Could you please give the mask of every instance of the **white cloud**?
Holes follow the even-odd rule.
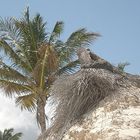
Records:
[[[39,134],[39,130],[37,125],[36,122],[35,118],[35,114],[33,114],[29,112],[25,111],[21,111],[18,107],[15,106],[14,99],[10,99],[5,97],[3,93],[4,92],[0,90],[0,130],[3,130],[7,128],[14,128],[16,132],[22,132],[23,134],[22,140],[35,140]]]

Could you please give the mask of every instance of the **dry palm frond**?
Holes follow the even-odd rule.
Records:
[[[21,110],[25,109],[32,112],[33,111],[35,111],[36,107],[36,98],[34,93],[29,94],[29,93],[26,95],[22,96],[18,96],[16,99],[16,103],[19,107],[20,105]]]
[[[54,47],[52,47],[47,44],[43,44],[43,46],[42,44],[38,51],[38,54],[39,58],[33,71],[32,74],[36,82],[37,83],[39,84],[42,80],[42,83],[46,84],[44,83],[48,81],[45,80],[50,78],[48,77],[51,77],[53,74],[54,73],[57,71],[58,67],[58,58],[56,53],[53,48]]]
[[[51,71],[53,72],[53,71],[57,70],[58,64],[58,57],[56,52],[53,47],[47,44],[42,44],[38,51],[39,59],[40,57],[39,61],[43,63],[43,61],[45,61],[45,67]],[[45,56],[46,54],[46,59],[44,60]]]
[[[51,139],[54,135],[54,140],[60,140],[62,137],[64,133],[75,121],[80,119],[83,115],[98,105],[99,102],[107,96],[113,91],[115,90],[115,78],[106,70],[98,70],[94,69],[90,70],[82,70],[71,76],[68,76],[63,79],[63,78],[55,82],[53,87],[52,88],[52,95],[56,101],[57,98],[59,104],[56,109],[56,113],[54,123],[53,121],[52,127],[48,130],[44,136],[46,139],[46,137],[51,140]]]

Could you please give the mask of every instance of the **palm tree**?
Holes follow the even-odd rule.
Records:
[[[61,21],[57,21],[51,33],[46,32],[46,23],[44,22],[42,17],[38,14],[32,18],[30,18],[29,13],[29,9],[28,7],[24,15],[21,19],[10,18],[0,19],[0,49],[3,55],[0,60],[0,86],[5,92],[6,96],[11,97],[16,97],[16,103],[22,110],[25,109],[31,111],[36,111],[37,121],[41,128],[41,132],[44,132],[46,129],[46,124],[45,105],[47,100],[49,96],[49,89],[52,84],[55,80],[56,76],[65,73],[74,73],[79,63],[76,57],[75,51],[77,47],[86,46],[90,44],[99,34],[91,32],[87,32],[87,30],[83,28],[76,31],[72,33],[68,39],[64,42],[59,39],[63,31],[64,23]]]
[[[0,131],[0,140],[20,140],[20,139],[22,135],[22,133],[19,133],[13,134],[14,130],[13,128],[9,129],[5,129],[4,132]]]

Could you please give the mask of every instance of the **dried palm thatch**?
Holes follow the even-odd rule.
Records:
[[[101,68],[101,64],[98,68],[95,62],[96,67],[88,68],[83,67],[80,71],[74,74],[69,76],[64,76],[57,79],[52,87],[51,92],[51,96],[56,100],[54,101],[58,101],[58,105],[56,109],[56,112],[53,124],[52,125],[39,139],[40,140],[61,140],[65,132],[77,121],[81,119],[83,115],[92,110],[97,106],[99,102],[109,95],[116,92],[121,83],[122,86],[122,80],[124,84],[125,83],[130,80],[128,78],[132,79],[130,75],[126,76],[122,75],[117,72],[117,70],[113,71],[109,69],[105,65],[111,66],[112,65],[102,59],[105,63],[103,63]],[[94,63],[91,60],[90,63]]]
[[[99,70],[94,69],[90,70],[86,69],[84,69],[71,76],[67,76],[60,79],[55,82],[51,92],[52,92],[52,96],[55,100],[57,99],[59,103],[56,109],[56,112],[55,119],[51,128],[43,135],[42,140],[46,140],[46,138],[49,140],[60,140],[65,132],[75,121],[80,119],[83,115],[98,105],[99,101],[101,100],[108,95],[112,93],[115,89],[115,77],[112,77],[107,70],[105,71],[101,69]]]

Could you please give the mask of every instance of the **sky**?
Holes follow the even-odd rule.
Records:
[[[101,35],[89,48],[103,58],[116,65],[120,62],[128,62],[131,64],[126,67],[126,71],[133,74],[140,74],[140,38],[140,0],[58,0],[10,0],[0,0],[0,17],[14,17],[18,18],[21,17],[26,6],[30,6],[30,11],[32,16],[39,12],[43,16],[45,21],[47,21],[47,29],[51,30],[54,25],[56,21],[64,21],[65,25],[64,33],[63,33],[62,37],[65,41],[72,32],[80,28],[85,27],[89,31],[97,32],[101,34]],[[35,136],[39,133],[37,127],[35,120],[35,115],[27,112],[21,112],[20,109],[16,108],[13,100],[10,100],[6,98],[3,98],[2,91],[0,91],[0,130],[5,128],[12,127],[23,132],[24,134],[22,140],[35,140]]]

